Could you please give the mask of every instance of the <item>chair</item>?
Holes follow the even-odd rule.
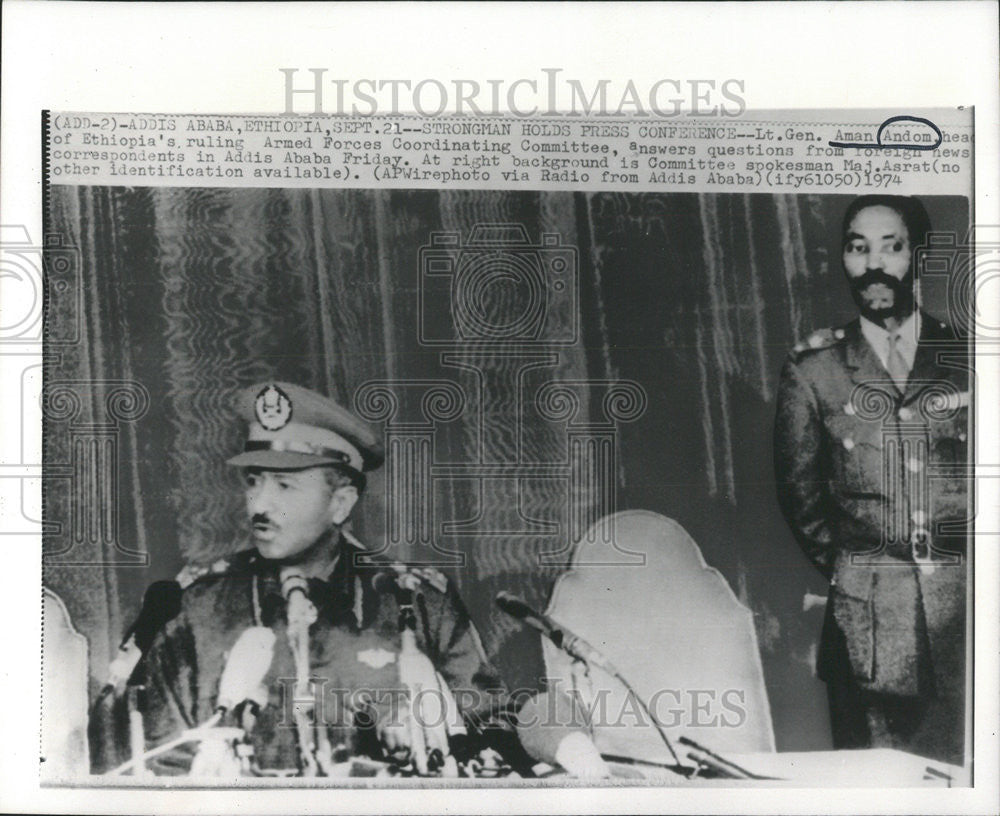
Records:
[[[87,733],[88,709],[88,650],[86,638],[74,628],[68,612],[61,598],[46,587],[43,587],[42,694],[42,762],[40,774],[43,783],[57,783],[79,778],[89,773]]]
[[[775,752],[772,723],[752,613],[740,603],[721,574],[706,564],[698,546],[677,522],[655,513],[632,509],[601,519],[575,544],[569,569],[556,581],[546,613],[602,652],[648,704],[684,759],[677,737],[684,735],[719,753]],[[551,690],[554,683],[564,691],[576,688],[591,714],[594,740],[602,753],[670,763],[670,755],[648,719],[618,680],[596,667],[585,676],[580,666],[546,639],[542,647]],[[642,553],[630,563],[610,564],[606,556],[612,544],[620,550]]]

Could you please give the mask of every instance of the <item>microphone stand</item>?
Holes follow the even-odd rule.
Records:
[[[766,777],[759,776],[726,759],[687,737],[681,736],[678,741],[692,749],[688,756],[698,764],[696,772],[704,767],[711,770],[721,777],[739,779],[765,779]]]
[[[263,682],[272,657],[275,636],[272,630],[261,627],[251,627],[242,633],[233,646],[219,681],[219,690],[215,712],[201,725],[181,732],[179,736],[147,751],[143,751],[144,743],[142,720],[134,701],[140,686],[129,688],[130,726],[132,758],[108,774],[113,776],[120,775],[131,769],[136,776],[144,774],[146,761],[188,742],[200,743],[200,747],[192,762],[191,771],[193,775],[218,776],[239,775],[251,770],[253,747],[249,740],[259,705],[268,698]],[[243,727],[219,727],[227,713]]]
[[[658,735],[668,750],[678,768],[683,767],[664,728],[653,715],[645,701],[623,675],[610,661],[571,632],[563,628],[543,614],[537,613],[521,599],[502,591],[495,600],[501,608],[516,619],[526,622],[550,640],[561,651],[573,658],[573,685],[577,688],[578,663],[582,663],[589,683],[589,671],[593,663],[620,682],[639,704],[641,709],[650,719]]]
[[[309,627],[318,617],[317,610],[308,597],[308,585],[302,574],[290,570],[281,577],[282,593],[287,603],[288,637],[296,669],[296,679],[293,703],[293,716],[296,728],[303,777],[316,777],[319,767],[316,758],[316,743],[314,725],[311,721],[315,713],[315,698],[310,685],[309,640]]]
[[[654,716],[645,701],[620,671],[616,670],[610,674],[625,687],[627,693],[632,695],[652,724],[656,732],[668,750],[678,768],[683,767],[663,726]],[[574,657],[574,665],[582,662],[587,668],[586,675],[589,685],[589,663],[578,657]]]
[[[132,758],[116,768],[107,772],[106,776],[115,776],[122,775],[130,769],[135,769],[136,776],[140,773],[139,769],[147,761],[163,754],[187,742],[199,742],[208,736],[210,731],[219,723],[222,717],[222,712],[216,712],[211,718],[201,725],[194,728],[183,731],[179,736],[145,752],[140,752],[137,756],[133,749]]]
[[[412,762],[419,776],[427,776],[433,771],[447,778],[457,778],[459,774],[456,760],[450,749],[449,735],[463,733],[465,728],[456,722],[459,715],[453,696],[427,656],[422,653],[417,645],[415,599],[417,592],[411,587],[401,584],[399,622],[401,645],[399,660],[400,679],[407,688],[410,700],[408,718],[411,742]],[[425,718],[428,694],[435,689],[441,708]],[[429,720],[433,725],[424,724]]]
[[[593,703],[593,685],[590,674],[590,664],[578,657],[573,657],[571,667],[572,688],[579,698],[585,702],[587,711],[591,711]],[[594,738],[594,726],[589,714],[586,719],[591,738]]]
[[[417,678],[411,676],[410,665],[421,655],[416,640],[416,615],[414,605],[414,595],[412,589],[407,589],[401,602],[398,620],[401,642],[399,662],[400,670],[400,679],[407,687],[410,700],[410,706],[407,715],[410,736],[412,761],[419,775],[424,776],[428,775],[428,751],[424,732],[413,709],[414,702],[420,699],[418,695],[420,690]]]
[[[143,686],[129,685],[126,690],[127,698],[129,733],[130,751],[134,769],[134,776],[139,777],[149,776],[143,761],[145,747],[145,741],[144,724],[138,698],[140,691],[145,690]]]

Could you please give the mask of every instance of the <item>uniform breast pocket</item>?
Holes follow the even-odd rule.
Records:
[[[968,407],[963,407],[947,419],[931,423],[931,446],[933,471],[940,471],[933,478],[935,493],[943,500],[961,500],[968,494],[968,483],[972,473],[963,473],[963,470],[971,466],[970,456]]]
[[[943,464],[963,464],[968,461],[969,443],[968,437],[969,431],[969,412],[967,407],[962,407],[953,415],[944,420],[933,422],[931,426],[933,452],[936,459]]]
[[[883,440],[881,423],[863,420],[845,414],[841,416],[833,416],[826,422],[828,447],[831,460],[833,486],[836,491],[851,496],[877,496],[882,494],[882,462]]]

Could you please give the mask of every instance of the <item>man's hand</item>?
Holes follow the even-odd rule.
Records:
[[[413,745],[413,730],[416,726],[409,706],[406,701],[402,701],[397,705],[391,706],[389,710],[383,712],[376,726],[376,733],[384,751],[388,758],[396,762],[405,763],[410,757]]]

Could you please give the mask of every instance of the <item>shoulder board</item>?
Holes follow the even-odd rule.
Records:
[[[394,563],[389,565],[397,574],[401,584],[412,590],[420,589],[422,585],[428,585],[441,593],[446,593],[448,585],[448,579],[442,572],[430,567],[413,566],[402,563]]]
[[[439,571],[430,567],[410,567],[410,572],[416,575],[422,581],[442,593],[447,592],[448,582],[447,577]]]
[[[798,343],[793,347],[792,352],[793,356],[799,356],[810,352],[824,349],[832,346],[845,338],[845,331],[841,328],[825,328],[816,331],[809,335],[805,340]]]
[[[377,568],[390,568],[398,574],[399,580],[411,584],[410,589],[418,589],[420,584],[427,584],[442,593],[447,592],[448,580],[443,573],[431,567],[426,567],[409,565],[403,562],[396,562],[377,556],[372,556],[370,566]],[[346,529],[342,529],[341,533],[344,540],[350,545],[361,551],[366,551],[366,547]]]
[[[224,574],[229,571],[232,565],[231,558],[220,558],[208,565],[200,564],[186,564],[178,574],[175,579],[182,589],[185,589],[194,583],[204,578]]]

